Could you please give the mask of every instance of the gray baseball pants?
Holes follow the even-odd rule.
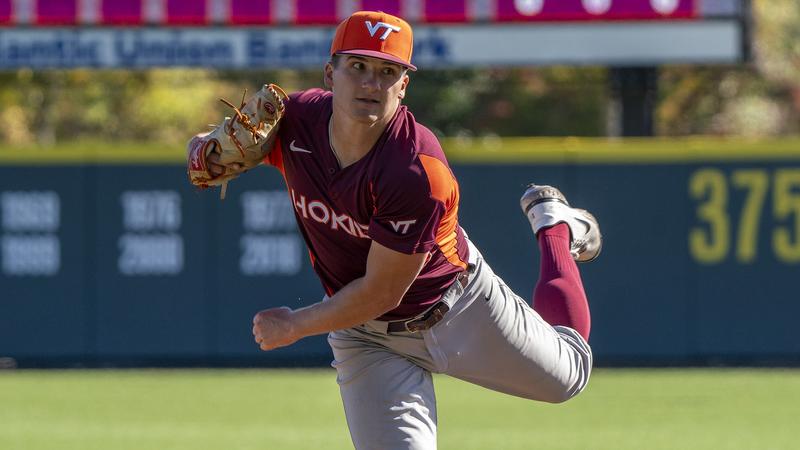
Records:
[[[331,332],[328,339],[334,355],[333,367],[337,369],[337,378],[352,440],[357,450],[436,449],[437,412],[432,373],[443,373],[497,391],[529,399],[555,403],[566,401],[581,392],[587,386],[592,366],[592,356],[590,346],[576,331],[566,327],[549,325],[522,299],[511,291],[491,269],[474,246],[470,244],[471,273],[466,288],[456,281],[441,299],[451,307],[442,320],[426,331],[387,333],[387,323],[374,320],[353,328]]]

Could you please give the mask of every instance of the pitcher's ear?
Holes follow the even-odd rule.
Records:
[[[398,95],[399,98],[401,99],[405,98],[406,90],[410,81],[410,78],[407,74],[403,76],[402,87],[402,88]]]

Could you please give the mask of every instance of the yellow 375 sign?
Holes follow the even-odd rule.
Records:
[[[741,263],[750,263],[756,261],[762,214],[768,214],[769,229],[763,231],[770,234],[769,238],[775,258],[785,263],[800,263],[800,168],[788,168],[771,171],[764,169],[735,169],[728,174],[716,168],[702,168],[693,173],[689,180],[689,195],[696,203],[696,225],[689,231],[689,251],[695,260],[704,264],[714,264],[722,262],[731,255],[732,246],[735,260]],[[731,217],[729,199],[740,192],[745,194],[739,217]],[[771,191],[771,205],[765,205]]]

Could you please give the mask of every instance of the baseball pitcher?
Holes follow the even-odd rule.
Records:
[[[409,88],[413,39],[411,27],[404,20],[382,12],[361,11],[338,25],[324,72],[326,90],[312,89],[287,95],[275,86],[267,85],[211,133],[195,137],[189,145],[189,176],[199,186],[223,185],[261,161],[279,170],[285,179],[296,220],[308,248],[312,265],[327,295],[322,301],[297,310],[285,307],[262,310],[255,315],[252,330],[256,343],[265,351],[291,344],[304,337],[327,332],[351,436],[356,449],[436,449],[437,410],[431,373],[442,373],[501,392],[538,401],[557,403],[573,398],[587,386],[592,366],[592,354],[588,343],[590,315],[576,262],[592,261],[600,252],[601,238],[597,222],[587,211],[572,208],[557,188],[531,184],[519,200],[540,248],[541,269],[531,306],[514,293],[492,270],[459,223],[459,187],[436,137],[401,103]]]

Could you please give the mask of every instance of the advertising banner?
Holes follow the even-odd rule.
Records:
[[[577,64],[647,65],[664,62],[709,63],[739,61],[743,56],[741,29],[737,23],[728,21],[663,23],[646,22],[619,27],[611,22],[586,25],[564,24],[544,24],[534,27],[520,24],[428,27],[422,25],[416,29],[413,60],[421,69],[432,68],[553,64]],[[0,29],[0,69],[27,67],[35,69],[80,67],[97,68],[138,68],[182,66],[233,69],[292,68],[321,68],[329,58],[330,44],[334,29],[327,27],[279,28],[49,28]]]

